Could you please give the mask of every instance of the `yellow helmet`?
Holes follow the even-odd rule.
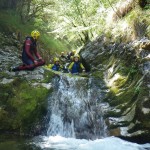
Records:
[[[80,56],[77,54],[73,56],[75,57],[74,58],[78,57],[76,58],[80,59]]]
[[[75,54],[76,52],[76,50],[72,50],[72,53]]]
[[[34,30],[31,32],[31,36],[35,39],[38,39],[39,35],[40,37],[40,32],[36,30]]]
[[[54,58],[54,63],[59,61],[59,58],[55,57],[57,58]]]

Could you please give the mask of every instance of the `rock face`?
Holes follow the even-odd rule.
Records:
[[[108,102],[110,106],[110,111],[109,109],[105,115],[106,121],[109,129],[110,135],[125,137],[139,137],[137,138],[143,137],[142,141],[149,138],[150,132],[150,118],[149,120],[150,112],[149,90],[150,86],[149,74],[150,68],[150,49],[149,45],[150,41],[145,38],[135,41],[128,43],[116,43],[110,42],[104,37],[106,36],[102,36],[94,41],[86,45],[80,52],[81,55],[86,64],[91,70],[91,75],[97,78],[103,79],[106,85],[110,90],[107,97],[102,101]]]
[[[1,41],[0,46],[0,131],[5,132],[5,131],[10,132],[15,132],[18,134],[25,134],[29,135],[38,134],[44,127],[42,126],[43,118],[47,111],[47,102],[46,98],[49,93],[51,88],[50,80],[52,74],[47,72],[41,67],[36,68],[34,71],[9,72],[9,68],[12,66],[17,66],[22,63],[19,57],[21,52],[19,47],[20,43],[15,38],[15,36],[11,35],[5,35],[0,32],[0,37]]]

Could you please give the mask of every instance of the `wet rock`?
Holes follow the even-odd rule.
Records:
[[[7,84],[10,83],[15,79],[10,79],[2,78],[4,79],[0,82],[3,84]]]
[[[32,86],[37,87],[38,86],[42,86],[46,88],[47,89],[51,89],[52,87],[51,83],[46,83],[48,84],[44,83],[33,83]]]
[[[150,132],[150,127],[147,126],[150,125],[150,120],[146,118],[150,112],[150,107],[149,103],[144,99],[148,99],[149,95],[150,82],[149,77],[150,68],[149,55],[149,51],[150,41],[148,38],[144,38],[130,42],[126,43],[114,43],[110,42],[103,37],[101,37],[90,43],[81,50],[80,53],[86,64],[90,64],[92,74],[90,74],[96,78],[104,79],[106,85],[109,89],[108,96],[104,100],[109,103],[110,107],[105,113],[106,117],[106,121],[111,135],[135,137],[142,136]]]
[[[46,115],[47,110],[46,107],[46,99],[48,94],[51,89],[51,85],[50,83],[52,74],[46,72],[42,67],[38,67],[31,71],[21,71],[11,72],[9,71],[10,67],[20,66],[22,63],[21,59],[19,58],[21,53],[20,49],[18,47],[18,43],[20,43],[15,37],[15,35],[9,35],[5,36],[0,33],[0,40],[2,41],[0,44],[0,90],[0,127],[1,131],[14,132],[20,135],[28,135],[39,134],[44,127],[42,126],[43,122],[43,116]]]

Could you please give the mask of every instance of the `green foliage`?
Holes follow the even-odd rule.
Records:
[[[104,77],[104,75],[102,71],[94,71],[93,73],[92,71],[92,76],[94,76],[94,78],[98,78],[103,79]]]
[[[34,28],[33,24],[31,23],[26,24],[22,24],[20,21],[20,18],[16,12],[12,10],[2,10],[4,11],[0,11],[0,26],[3,31],[9,31],[7,30],[14,32],[21,32],[22,34],[26,34],[31,32]]]
[[[146,10],[150,9],[150,5],[147,5],[143,8]]]
[[[41,39],[40,39],[44,45],[45,48],[47,49],[51,49],[51,53],[54,54],[56,53],[54,52],[59,52],[63,51],[67,49],[65,44],[64,44],[58,40],[57,40],[52,37],[47,35],[48,34],[43,34]]]
[[[50,32],[56,36],[57,34],[57,38],[66,39],[66,37],[70,43],[71,41],[74,45],[79,46],[82,44],[80,43],[85,43],[89,40],[94,39],[92,38],[96,35],[95,34],[100,28],[97,29],[97,26],[101,26],[101,23],[103,20],[98,12],[99,6],[100,8],[101,3],[95,0],[94,1],[90,0],[86,1],[82,0],[75,0],[71,1],[55,1],[55,5],[52,7],[50,12],[49,15],[47,11],[47,15],[51,16],[50,17],[50,20],[48,20],[52,32]]]
[[[118,2],[118,0],[101,0],[101,1],[105,8],[110,8],[108,7],[112,6]]]
[[[100,1],[94,0],[71,0],[73,1],[65,0],[52,0],[48,1],[38,0],[33,0],[29,1],[26,0],[22,1],[18,1],[17,6],[17,11],[19,14],[14,13],[10,13],[10,18],[4,14],[5,22],[6,26],[11,26],[11,28],[19,30],[25,34],[29,33],[32,29],[36,28],[49,33],[49,35],[46,34],[47,38],[42,41],[46,41],[45,45],[50,49],[50,45],[53,47],[51,51],[55,51],[59,49],[71,49],[79,47],[103,33],[107,34],[108,38],[115,38],[125,40],[125,38],[133,38],[133,33],[137,30],[132,28],[136,25],[136,27],[143,27],[144,31],[143,35],[150,35],[147,26],[149,23],[148,16],[149,18],[149,9],[142,10],[138,7],[138,3],[132,12],[127,13],[125,17],[120,19],[116,24],[114,22],[107,22],[107,18],[109,15],[111,9],[112,11],[112,5],[115,9],[115,5],[120,1],[116,0],[109,0],[105,1],[105,0]],[[21,25],[20,18],[19,13],[24,21],[25,26]],[[144,24],[143,25],[143,20],[146,20]],[[56,41],[50,39],[58,39]],[[147,4],[146,7],[150,7]],[[110,21],[113,18],[109,18]],[[4,20],[3,18],[0,22]],[[128,24],[130,26],[125,26]]]
[[[134,89],[135,91],[133,92],[138,93],[141,91],[141,87],[136,87]]]
[[[8,115],[8,112],[4,110],[3,108],[0,108],[0,130],[5,128],[5,129],[8,129],[10,127],[10,124],[9,124],[10,123],[9,115]],[[9,124],[9,125],[8,124]]]
[[[137,66],[133,65],[130,67],[130,74],[132,74],[132,75],[137,73],[139,71]]]

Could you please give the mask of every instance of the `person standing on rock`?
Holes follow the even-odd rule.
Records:
[[[45,63],[45,62],[37,51],[37,41],[40,35],[40,32],[36,30],[35,30],[31,32],[31,36],[26,37],[22,50],[23,50],[22,55],[22,57],[23,65],[16,67],[11,68],[10,71],[14,71],[27,70],[32,70],[37,67],[40,66],[44,65]]]

